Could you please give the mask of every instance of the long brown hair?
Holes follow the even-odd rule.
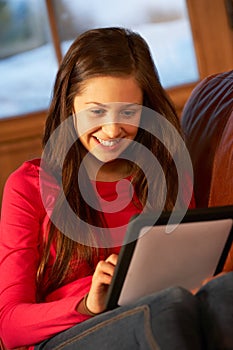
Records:
[[[172,104],[161,85],[148,45],[139,34],[123,28],[101,28],[87,31],[78,37],[73,43],[66,54],[61,64],[56,78],[53,95],[46,123],[43,141],[43,148],[47,145],[52,134],[61,123],[74,113],[73,106],[74,97],[82,91],[83,82],[90,78],[97,76],[133,76],[141,87],[143,94],[143,106],[159,113],[172,124],[180,134],[180,127],[179,120]],[[57,179],[58,183],[62,186],[67,201],[75,214],[92,225],[99,227],[105,227],[103,216],[85,202],[77,185],[77,179],[80,165],[82,161],[82,145],[78,140],[73,126],[67,130],[61,130],[57,138],[57,144],[50,146],[46,159],[49,170]],[[69,274],[73,258],[78,262],[85,259],[94,270],[94,260],[98,255],[98,247],[95,247],[94,236],[91,232],[85,232],[87,239],[85,244],[78,243],[64,234],[50,221],[48,228],[48,236],[44,243],[43,256],[39,267],[37,280],[39,292],[48,293],[65,283],[65,279]],[[147,147],[158,159],[166,176],[167,188],[167,195],[164,210],[172,210],[176,199],[177,191],[176,179],[177,175],[171,153],[165,148],[163,144],[152,135],[141,128],[138,132],[136,140]],[[137,194],[142,203],[146,202],[148,188],[145,174],[135,165],[133,181]],[[72,230],[72,225],[66,217],[67,213],[64,204],[64,198],[59,195],[52,215],[58,215],[66,230]],[[50,272],[47,285],[43,285],[48,264],[51,246],[55,242],[56,244],[56,259]],[[154,184],[155,202],[150,205],[156,207],[161,190],[152,167],[151,172],[155,179]],[[175,137],[171,134],[167,138],[170,145],[169,149],[175,152],[177,146]],[[149,120],[151,131],[159,125],[154,125],[153,120]],[[70,140],[74,140],[72,146],[67,154],[67,148]],[[86,183],[86,187],[90,189],[88,176],[84,176]],[[64,164],[60,164],[59,159],[65,159]],[[82,228],[75,228],[77,232]],[[58,173],[63,175],[58,177]],[[89,195],[94,196],[94,192]]]

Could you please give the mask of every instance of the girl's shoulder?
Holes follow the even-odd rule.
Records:
[[[31,203],[31,205],[40,206],[44,204],[45,200],[44,198],[46,197],[46,203],[51,194],[53,198],[59,187],[54,177],[50,174],[42,169],[41,164],[41,158],[36,158],[23,162],[17,169],[11,173],[6,182],[4,188],[4,193],[3,200],[10,200],[12,201],[20,199]]]
[[[35,158],[35,159],[28,160],[22,163],[16,170],[11,173],[7,180],[7,183],[11,182],[11,183],[20,185],[24,187],[29,185],[29,183],[33,186],[40,186],[40,183],[47,182],[52,184],[57,185],[55,178],[46,170],[41,166],[42,162],[43,161],[39,158]]]
[[[17,214],[20,215],[26,212],[30,213],[35,216],[40,215],[43,210],[43,207],[41,199],[39,181],[39,177],[40,159],[34,159],[32,160],[26,161],[22,164],[14,171],[11,173],[6,181],[4,188],[2,200],[2,212],[7,218],[10,214],[11,218]]]
[[[38,183],[39,175],[40,163],[40,159],[38,158],[36,159],[28,160],[23,163],[15,170],[10,174],[6,182],[6,187],[12,186],[13,187],[27,188],[29,183],[36,185]]]

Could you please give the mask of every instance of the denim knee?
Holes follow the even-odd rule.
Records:
[[[196,350],[205,349],[205,345],[201,325],[200,318],[201,318],[199,301],[192,293],[180,287],[172,287],[150,296],[142,299],[142,302],[145,302],[149,306],[151,314],[151,322],[153,334],[161,349],[183,350]]]
[[[206,337],[208,345],[208,349],[214,349],[218,350],[229,349],[233,349],[233,277],[233,271],[224,275],[218,277],[212,280],[202,287],[196,295],[201,304],[202,320],[203,326],[205,330]]]
[[[195,312],[198,312],[199,307],[198,305],[199,303],[191,292],[181,287],[177,286],[173,287],[168,288],[156,293],[143,298],[140,301],[140,303],[145,303],[152,307],[154,303],[157,311],[158,309],[168,308],[169,307],[172,311],[176,311],[179,308],[183,310],[188,309],[195,310]]]

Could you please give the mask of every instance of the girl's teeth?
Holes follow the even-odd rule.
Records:
[[[105,140],[99,139],[97,136],[97,140],[103,145],[109,147],[116,145],[120,140],[121,139],[109,140]]]

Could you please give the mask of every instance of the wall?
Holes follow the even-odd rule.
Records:
[[[0,177],[0,203],[1,203],[4,184],[9,174],[22,164],[25,160],[40,156],[42,148],[41,145],[42,136],[46,114],[43,112],[39,112],[27,116],[2,120],[0,120],[0,170],[1,168]]]

